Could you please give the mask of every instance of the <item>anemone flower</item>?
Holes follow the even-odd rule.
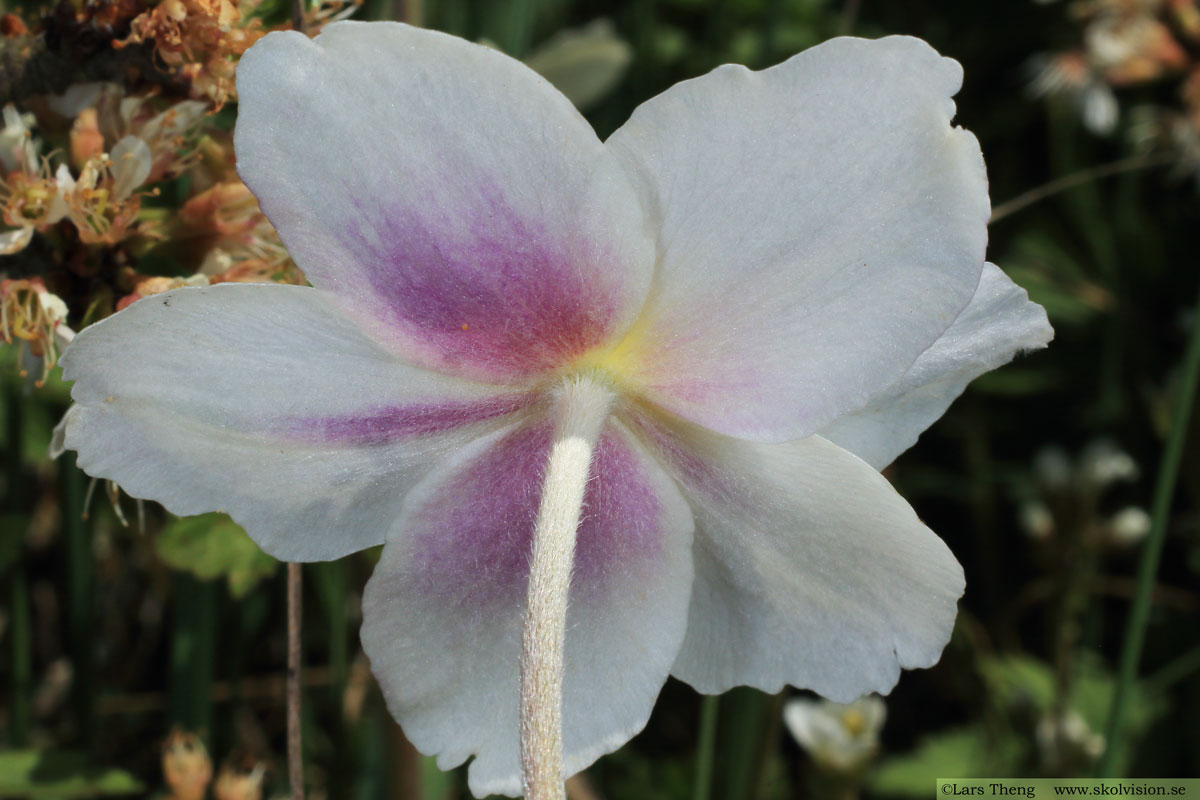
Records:
[[[841,701],[892,688],[902,668],[935,664],[951,630],[964,580],[956,559],[879,473],[978,375],[1051,338],[1044,312],[984,256],[989,205],[983,162],[974,136],[950,125],[962,70],[916,38],[834,39],[761,73],[728,65],[646,102],[604,143],[567,100],[527,67],[491,49],[397,23],[331,24],[313,41],[294,33],[270,33],[240,61],[236,142],[240,172],[313,286],[227,285],[176,290],[144,299],[80,334],[63,359],[75,400],[64,433],[82,468],[181,514],[226,509],[268,553],[292,562],[329,559],[386,543],[364,597],[362,641],[392,711],[415,746],[447,768],[469,759],[472,792],[518,794],[540,763],[562,787],[550,750],[558,747],[570,775],[640,731],[668,674],[712,694],[742,683],[772,692],[789,683]]]

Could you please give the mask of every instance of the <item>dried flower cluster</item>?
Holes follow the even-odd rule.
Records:
[[[236,5],[226,0],[171,0],[155,4],[114,0],[87,5],[68,21],[104,44],[90,58],[142,49],[151,59],[150,73],[124,81],[74,83],[61,93],[16,96],[4,107],[0,141],[0,257],[0,277],[5,277],[3,341],[26,341],[43,377],[53,365],[59,348],[52,334],[68,315],[68,304],[90,323],[144,296],[173,288],[230,281],[304,284],[276,233],[235,171],[231,134],[216,113],[234,96],[233,72],[241,54],[266,32],[253,1]],[[10,13],[3,18],[2,35],[22,48],[64,23],[55,16],[43,20],[46,32]],[[357,6],[336,0],[309,7],[305,20],[313,32]]]
[[[1036,95],[1066,95],[1076,104],[1087,129],[1104,136],[1115,131],[1121,118],[1121,91],[1163,82],[1173,82],[1179,105],[1172,107],[1139,106],[1130,115],[1132,136],[1142,148],[1162,147],[1177,151],[1179,168],[1200,178],[1200,5],[1194,0],[1080,0],[1069,5],[1069,13],[1082,27],[1078,46],[1037,60],[1037,72],[1031,87]]]
[[[162,769],[170,800],[204,800],[208,795],[208,786],[214,782],[212,761],[202,739],[195,734],[175,728],[171,731],[163,744]],[[215,800],[261,800],[266,767],[260,760],[248,755],[235,755],[227,759],[222,766],[212,787],[212,795]]]

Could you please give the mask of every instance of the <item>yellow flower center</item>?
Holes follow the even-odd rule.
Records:
[[[842,723],[845,729],[853,736],[859,736],[866,730],[866,720],[863,714],[858,709],[852,708],[844,711],[842,715]]]

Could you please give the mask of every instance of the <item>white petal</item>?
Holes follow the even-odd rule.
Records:
[[[113,85],[100,82],[86,82],[73,84],[60,94],[47,96],[47,105],[57,114],[68,119],[72,119],[86,109],[95,105],[98,101],[102,92],[106,87]]]
[[[694,581],[687,635],[671,673],[704,693],[718,693],[740,684],[775,692],[785,684],[811,689],[833,700],[847,702],[871,691],[886,693],[897,681],[900,669],[935,664],[949,638],[964,583],[962,569],[942,541],[920,522],[911,508],[879,473],[851,454],[817,436],[777,445],[740,441],[674,420],[665,425],[641,420],[638,430],[674,473],[695,516]]]
[[[55,173],[55,194],[50,204],[45,223],[54,224],[67,217],[70,212],[69,196],[75,188],[76,182],[71,175],[69,167],[65,164],[60,164]]]
[[[730,65],[676,86],[639,107],[607,144],[627,165],[646,202],[661,215],[660,259],[648,305],[635,328],[647,345],[636,376],[655,403],[710,428],[741,437],[780,441],[814,433],[900,376],[971,300],[983,263],[989,205],[982,159],[974,136],[949,124],[962,69],[916,38],[894,37],[880,40],[834,39],[761,73]]]
[[[975,297],[945,333],[892,385],[870,400],[865,407],[837,419],[820,434],[881,470],[915,443],[921,432],[938,419],[973,379],[1010,361],[1017,353],[1046,346],[1054,335],[1043,308],[1029,300],[1025,290],[1013,283],[995,264],[986,264]]]
[[[533,71],[498,52],[445,35],[396,23],[342,22],[328,25],[314,41],[294,33],[271,33],[247,52],[238,67],[239,118],[235,137],[240,172],[312,285],[332,292],[380,338],[418,362],[460,375],[509,379],[555,368],[624,331],[638,310],[650,281],[654,254],[639,201],[623,170],[568,100]]]
[[[211,287],[180,289],[154,295],[79,333],[62,358],[65,379],[76,381],[71,393],[77,404],[65,420],[65,447],[79,451],[78,463],[89,475],[115,480],[133,496],[156,500],[180,515],[227,510],[267,552],[287,561],[331,559],[383,541],[407,492],[434,462],[520,406],[520,397],[495,388],[459,381],[404,365],[368,339],[316,289],[288,286],[224,284]]]
[[[15,228],[14,229],[0,233],[0,255],[5,255],[17,253],[24,249],[32,239],[34,232],[34,227]]]
[[[419,751],[437,755],[439,766],[450,769],[473,755],[468,780],[475,795],[520,793],[518,746],[519,653],[531,539],[552,428],[543,420],[478,439],[453,457],[413,491],[364,595],[362,642],[392,712]],[[624,428],[612,423],[598,443],[578,537],[567,622],[563,711],[565,770],[570,776],[624,743],[644,726],[684,635],[691,578],[691,515],[674,484]]]
[[[115,181],[113,193],[116,200],[124,200],[145,182],[150,173],[152,165],[152,153],[146,142],[136,136],[125,136],[113,147],[110,157],[113,163],[112,170]]]

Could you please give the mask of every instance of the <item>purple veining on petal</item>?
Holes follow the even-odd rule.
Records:
[[[524,426],[498,442],[438,490],[408,522],[417,538],[413,543],[414,571],[421,575],[427,589],[459,605],[475,608],[524,603],[533,531],[540,499],[544,469],[552,437],[551,423]],[[617,578],[640,566],[652,565],[662,546],[662,508],[643,466],[620,434],[610,428],[602,435],[596,449],[577,540],[571,591],[572,602],[601,602]]]
[[[444,203],[410,203],[360,208],[345,233],[381,306],[376,311],[445,368],[462,368],[477,374],[511,376],[554,367],[604,340],[621,306],[620,286],[623,264],[614,263],[606,248],[577,230],[548,230],[539,220],[525,218],[499,189],[479,185],[462,207],[446,208]]]
[[[660,459],[689,491],[698,492],[718,503],[743,507],[748,503],[751,496],[735,477],[727,475],[713,468],[704,458],[687,447],[683,440],[666,426],[639,412],[627,415],[627,421],[645,443],[652,448]],[[691,424],[679,421],[679,425]]]
[[[279,426],[286,435],[317,444],[381,445],[402,439],[445,432],[455,428],[512,413],[533,403],[537,395],[526,394],[502,396],[471,402],[422,403],[371,409],[358,414],[322,417],[297,416],[284,419]]]

